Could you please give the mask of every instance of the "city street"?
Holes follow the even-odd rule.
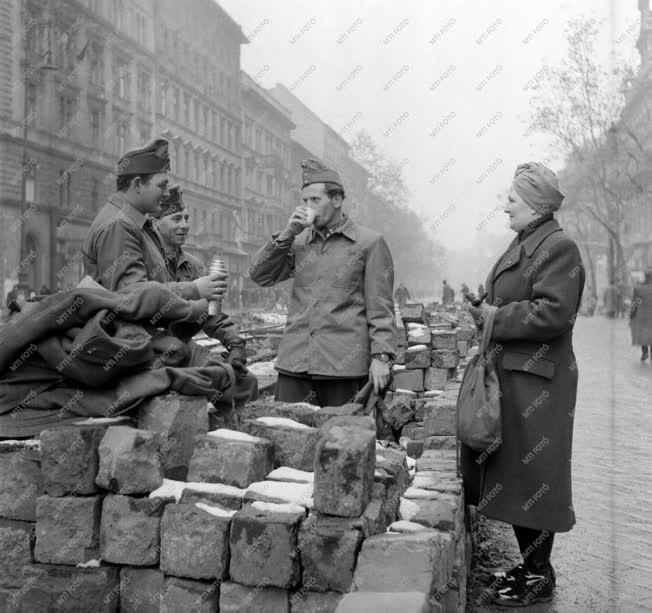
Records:
[[[652,611],[652,527],[649,520],[649,507],[652,500],[652,446],[649,441],[652,430],[652,365],[639,363],[640,349],[631,346],[627,320],[610,320],[600,317],[578,319],[575,331],[575,349],[580,374],[573,447],[573,493],[577,524],[571,532],[557,536],[551,560],[557,574],[557,594],[552,604],[529,607],[532,612],[616,611],[621,612]],[[517,560],[513,533],[502,524],[491,522],[491,545],[504,555],[497,567]],[[477,612],[494,609],[476,608]]]

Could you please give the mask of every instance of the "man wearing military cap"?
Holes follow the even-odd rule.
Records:
[[[291,402],[308,401],[321,406],[335,406],[347,403],[369,380],[377,393],[381,393],[389,382],[391,365],[396,352],[395,325],[393,306],[393,261],[386,242],[380,234],[358,225],[343,212],[344,188],[338,173],[315,160],[307,160],[302,163],[302,197],[304,204],[296,208],[283,231],[275,235],[256,253],[250,269],[250,277],[259,285],[268,287],[293,277],[287,323],[275,365],[279,373],[276,391],[276,399]]]
[[[108,289],[114,291],[141,281],[157,281],[165,284],[184,299],[212,299],[220,297],[226,289],[226,282],[216,277],[203,276],[192,281],[170,282],[160,239],[154,227],[150,216],[159,212],[161,199],[167,191],[170,166],[168,143],[165,139],[158,138],[145,147],[125,153],[118,161],[116,173],[116,191],[98,213],[90,227],[82,248],[85,271],[97,282]]]
[[[183,248],[188,235],[190,214],[185,205],[180,185],[170,187],[167,195],[162,198],[159,212],[157,216],[156,227],[162,243],[170,280],[180,283],[189,283],[205,275],[205,268],[201,261]],[[225,313],[209,315],[203,327],[204,332],[210,337],[218,339],[229,352],[228,361],[233,367],[238,376],[232,394],[237,408],[247,401],[258,397],[257,379],[245,369],[247,358],[245,348],[245,341],[239,334],[235,325]]]

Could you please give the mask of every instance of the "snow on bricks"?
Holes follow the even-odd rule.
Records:
[[[327,424],[321,430],[315,456],[314,503],[316,509],[324,513],[333,515],[355,517],[361,514],[369,501],[374,481],[375,463],[375,433],[366,429]]]
[[[26,521],[36,521],[36,500],[43,492],[43,484],[40,466],[40,459],[38,441],[5,441],[0,443],[0,517]]]
[[[162,436],[158,433],[122,426],[110,426],[99,444],[99,471],[96,480],[97,485],[104,489],[123,494],[148,494],[162,484],[163,478],[160,455]]]
[[[419,303],[410,303],[404,305],[400,310],[402,321],[406,324],[413,323],[424,324],[424,325],[428,324],[428,315],[423,304]]]
[[[188,471],[188,464],[192,455],[195,437],[208,432],[208,418],[207,403],[203,397],[196,397],[173,394],[151,397],[139,409],[138,427],[142,429],[159,432],[163,435],[161,450],[161,461],[165,478],[173,479],[185,479]]]
[[[267,439],[252,436],[245,433],[224,429],[218,429],[207,434],[196,438],[194,450],[190,463],[188,474],[188,480],[221,483],[243,488],[256,481],[261,481],[273,468],[273,451],[271,442]]]
[[[240,584],[251,586],[290,588],[297,586],[300,578],[300,569],[298,549],[298,534],[301,521],[306,515],[303,511],[289,511],[263,510],[252,505],[245,507],[234,515],[231,523],[230,540],[230,550],[231,554],[230,571],[230,578]]]
[[[418,369],[423,369],[429,367],[431,364],[431,350],[429,346],[422,344],[412,346],[407,349],[405,355],[405,366],[407,370]]]

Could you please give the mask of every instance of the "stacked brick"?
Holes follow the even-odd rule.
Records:
[[[425,449],[456,449],[456,402],[462,373],[475,341],[475,327],[465,312],[454,313],[439,311],[427,312],[422,304],[408,304],[401,310],[401,321],[406,332],[404,352],[400,352],[400,363],[394,366],[393,391],[387,394],[384,416],[399,441],[410,457],[418,458]],[[399,340],[403,338],[399,331]]]

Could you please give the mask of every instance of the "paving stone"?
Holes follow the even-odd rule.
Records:
[[[407,348],[404,346],[397,346],[394,362],[395,365],[404,365],[405,363],[406,352]]]
[[[40,435],[41,461],[41,467],[45,492],[51,496],[88,495],[96,493],[98,489],[95,480],[98,474],[99,462],[98,448],[106,429],[105,427],[91,427],[75,426],[43,431]]]
[[[456,475],[455,468],[447,472],[425,471],[418,472],[415,476],[412,483],[412,487],[419,489],[430,490],[442,493],[448,493],[459,494],[461,491],[461,480]]]
[[[36,521],[36,500],[43,492],[43,483],[40,465],[40,458],[38,442],[4,441],[0,443],[0,517],[25,521]]]
[[[240,584],[252,586],[290,588],[295,587],[300,579],[299,555],[297,546],[300,524],[304,516],[304,512],[278,512],[258,509],[254,505],[245,507],[234,516],[231,524],[230,541],[231,560],[230,565],[230,578]]]
[[[444,531],[454,531],[459,521],[458,515],[464,513],[459,496],[451,494],[441,494],[437,492],[430,492],[436,496],[432,498],[403,498],[400,504],[399,517],[404,520],[422,524],[428,527]]]
[[[431,322],[429,326],[432,332],[439,331],[443,330],[448,331],[452,330],[453,328],[452,324],[449,322]]]
[[[422,369],[407,370],[393,372],[392,390],[404,389],[416,392],[422,392],[424,389],[424,373],[431,369],[420,370]]]
[[[249,434],[270,440],[274,451],[274,467],[286,466],[300,470],[307,471],[313,470],[315,449],[319,434],[319,429],[309,427],[296,421],[285,418],[271,417],[263,417],[252,420],[245,420],[241,425],[241,429]]]
[[[420,457],[424,450],[424,442],[416,440],[408,440],[405,447],[408,456],[415,459]]]
[[[402,320],[404,324],[413,323],[418,323],[427,325],[428,321],[428,315],[423,304],[419,303],[410,303],[403,306],[400,311]]]
[[[316,509],[324,513],[340,516],[357,516],[362,513],[369,500],[374,481],[375,459],[375,433],[365,429],[334,425],[322,428],[315,456],[314,504]]]
[[[159,613],[161,597],[164,590],[165,577],[161,569],[149,568],[137,568],[125,567],[120,570],[120,613]]]
[[[75,565],[99,558],[99,534],[102,499],[100,496],[86,497],[59,497],[42,496],[37,499],[36,545],[34,553],[36,561],[44,563]]]
[[[434,529],[428,527],[421,524],[405,520],[399,520],[392,523],[389,527],[389,531],[398,533],[409,534],[427,531],[434,531]]]
[[[214,613],[218,611],[220,586],[219,582],[209,582],[171,577],[166,577],[163,592],[161,599],[160,613]]]
[[[159,433],[122,426],[110,426],[106,431],[99,445],[99,469],[96,481],[97,485],[104,489],[123,494],[147,494],[159,487],[163,482],[163,474],[159,455],[162,437]]]
[[[138,566],[149,566],[158,564],[160,547],[160,522],[168,500],[157,498],[135,498],[119,495],[109,495],[103,501],[100,532],[100,553],[103,560],[111,563]]]
[[[454,544],[449,534],[438,531],[409,534],[388,534],[377,535],[365,540],[360,553],[354,577],[353,591],[366,592],[421,592],[428,597],[443,590],[451,577],[454,555]]]
[[[415,345],[407,348],[405,355],[405,363],[406,369],[422,369],[431,365],[431,350],[429,346],[425,345]]]
[[[220,613],[290,613],[290,607],[289,594],[288,590],[274,587],[265,587],[257,586],[253,588],[231,582],[221,583],[219,609]]]
[[[257,501],[280,504],[284,504],[289,503],[299,505],[303,507],[311,507],[312,503],[314,487],[314,483],[296,483],[282,482],[271,480],[252,483],[247,489],[244,496],[244,502],[252,502]]]
[[[412,420],[415,414],[414,399],[409,395],[395,393],[390,401],[385,402],[385,409],[382,414],[384,421],[390,425],[393,429],[399,429]]]
[[[411,422],[406,424],[403,428],[401,432],[401,436],[404,436],[412,440],[419,441],[425,440],[425,429],[422,422]]]
[[[332,417],[325,422],[322,426],[328,427],[337,425],[347,427],[353,427],[367,429],[376,432],[376,424],[374,419],[369,415],[344,415]]]
[[[364,416],[364,408],[362,404],[356,403],[348,403],[338,407],[324,407],[315,415],[314,422],[314,427],[319,428],[321,427],[333,417],[360,416]]]
[[[266,396],[254,401],[248,402],[243,409],[241,419],[254,419],[266,416],[273,416],[291,419],[299,422],[311,427],[316,427],[314,422],[315,416],[320,412],[320,407],[307,403],[292,403],[277,401],[270,397]]]
[[[344,595],[337,608],[335,613],[433,613],[432,609],[425,594],[416,592],[404,592],[399,594],[386,592],[356,592]]]
[[[25,568],[25,584],[18,593],[21,613],[36,613],[53,611],[71,613],[114,613],[118,610],[119,594],[118,568],[107,566],[96,568],[82,569],[61,565],[35,564]]]
[[[426,401],[424,397],[414,398],[415,413],[414,417],[415,421],[423,421],[425,409],[425,403]]]
[[[351,585],[357,557],[363,538],[362,532],[354,527],[347,518],[324,520],[322,515],[318,513],[311,513],[307,520],[303,522],[299,535],[299,546],[303,571],[303,589],[313,591],[329,591],[344,592],[348,591]]]
[[[243,488],[256,481],[261,481],[273,468],[273,453],[271,441],[230,430],[219,429],[206,435],[197,437],[188,473],[188,481],[219,482]]]
[[[335,613],[337,607],[344,595],[336,592],[313,592],[303,588],[291,595],[290,600],[291,609],[292,613]]]
[[[414,323],[412,324],[408,324],[407,329],[407,346],[410,347],[416,345],[425,345],[430,346],[432,337],[432,334],[428,326]]]
[[[218,506],[225,509],[238,510],[242,507],[245,491],[244,489],[237,488],[223,484],[188,484],[183,490],[178,502],[181,504],[194,504],[198,502],[206,504],[210,506]],[[203,487],[199,489],[199,485],[204,486],[216,486],[220,489],[208,490]]]
[[[6,519],[0,519],[0,557],[0,587],[22,587],[24,580],[22,573],[22,567],[33,562],[32,552],[35,536],[33,523]]]
[[[450,331],[444,330],[436,331],[432,334],[432,345],[434,349],[457,349],[456,345],[458,338],[457,332],[453,330]]]
[[[431,351],[432,366],[438,368],[454,368],[458,367],[460,355],[457,349],[436,349]]]
[[[469,341],[463,340],[458,340],[457,343],[457,350],[461,359],[467,357],[469,349]]]
[[[441,436],[443,435],[452,436],[456,435],[457,417],[456,400],[454,400],[448,395],[443,394],[425,404],[424,426],[426,437],[437,435]]]
[[[457,459],[455,450],[427,450],[416,462],[416,467],[417,473],[421,471],[437,471],[448,470],[451,466],[455,471]]]
[[[364,536],[367,538],[376,534],[384,533],[389,525],[396,517],[390,517],[385,499],[376,498],[372,498],[366,507],[362,515],[364,530]]]
[[[198,579],[225,579],[228,575],[229,547],[229,532],[231,519],[233,512],[223,511],[214,507],[212,512],[191,504],[168,504],[165,509],[161,523],[161,541],[160,568],[168,575]]]
[[[424,449],[428,450],[431,449],[448,449],[452,450],[456,449],[457,443],[457,438],[453,435],[435,435],[431,436],[428,436],[422,441]]]
[[[423,387],[427,390],[442,390],[445,388],[448,377],[448,369],[430,367],[425,369],[424,374],[424,380]]]
[[[138,413],[138,428],[158,432],[164,436],[161,445],[161,460],[164,476],[170,479],[185,480],[187,476],[188,466],[193,450],[195,437],[202,434],[206,434],[208,430],[208,412],[205,398],[198,396],[189,396],[172,393],[151,397],[140,405]]]
[[[314,473],[311,471],[302,471],[288,467],[282,466],[271,471],[267,476],[267,480],[294,483],[307,483],[314,484]]]
[[[470,343],[474,338],[476,334],[476,330],[475,327],[469,326],[462,326],[456,329],[457,337],[457,341],[465,341]]]

